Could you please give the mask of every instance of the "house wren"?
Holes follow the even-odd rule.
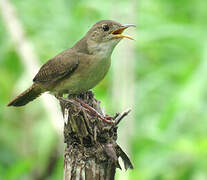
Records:
[[[131,37],[126,35],[122,35],[122,32],[127,28],[131,26],[136,26],[131,24],[122,25],[119,23],[109,20],[103,20],[98,22],[94,25],[92,27],[81,40],[80,40],[71,48],[67,49],[48,61],[41,67],[39,71],[34,78],[32,86],[27,89],[7,105],[10,106],[22,106],[28,103],[33,100],[39,96],[43,93],[48,91],[56,95],[61,96],[65,93],[73,94],[77,94],[88,90],[92,88],[98,84],[104,77],[108,71],[111,63],[111,55],[114,48],[120,41],[121,39],[125,38],[132,39]]]

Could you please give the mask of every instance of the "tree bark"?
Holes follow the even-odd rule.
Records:
[[[113,180],[115,175],[116,168],[121,168],[118,161],[118,158],[121,157],[124,163],[125,169],[131,168],[132,170],[133,166],[128,157],[119,146],[116,142],[117,138],[117,131],[118,125],[122,118],[126,116],[130,111],[130,109],[120,114],[116,114],[113,118],[113,124],[109,124],[105,122],[96,114],[92,112],[88,111],[88,109],[78,103],[77,98],[92,107],[102,116],[106,116],[100,106],[100,101],[96,100],[94,96],[91,91],[90,91],[77,95],[70,95],[67,99],[59,98],[60,103],[62,111],[64,118],[64,141],[66,145],[64,157],[64,180]]]

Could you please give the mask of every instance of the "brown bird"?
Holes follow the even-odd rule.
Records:
[[[67,49],[48,61],[41,67],[39,71],[34,78],[32,86],[27,89],[7,105],[10,106],[22,106],[28,103],[33,100],[39,96],[43,93],[48,91],[52,93],[57,96],[61,96],[65,93],[73,94],[77,94],[88,90],[92,88],[98,84],[104,77],[108,71],[111,63],[111,55],[114,48],[123,38],[134,39],[126,35],[122,35],[122,32],[129,27],[136,26],[131,24],[122,25],[114,21],[108,20],[103,20],[98,22],[94,25],[92,27],[81,40],[80,40],[71,48]]]

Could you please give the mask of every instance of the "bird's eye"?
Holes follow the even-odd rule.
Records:
[[[103,24],[105,25],[102,25],[102,29],[105,31],[108,31],[109,30],[109,26],[107,24]]]

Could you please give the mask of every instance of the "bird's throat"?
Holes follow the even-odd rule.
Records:
[[[100,59],[106,58],[110,58],[111,55],[116,45],[118,44],[119,40],[114,41],[114,40],[110,41],[102,42],[98,42],[92,41],[88,42],[88,50],[89,52],[97,57],[102,58]]]

